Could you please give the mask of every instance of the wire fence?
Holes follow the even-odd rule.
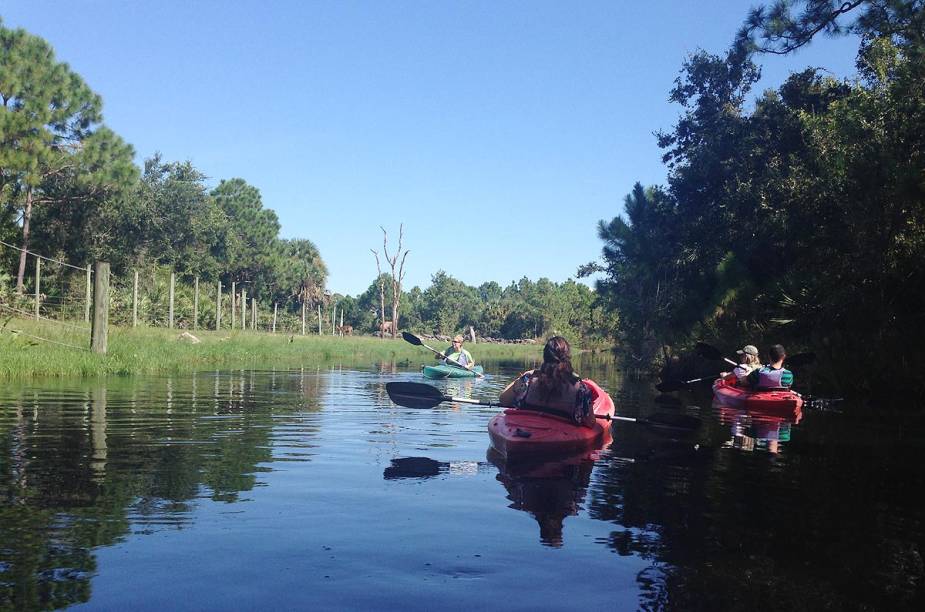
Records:
[[[108,321],[112,326],[169,328],[183,330],[237,330],[289,334],[337,334],[337,304],[302,304],[295,297],[278,303],[252,298],[248,284],[228,284],[179,275],[169,268],[152,265],[116,275],[110,273]],[[89,337],[92,305],[93,271],[88,267],[77,266],[66,261],[37,253],[0,241],[0,316],[50,322],[70,331],[85,331]],[[24,251],[26,258],[21,287],[17,287],[20,257]],[[42,341],[57,342],[52,338],[35,338]]]

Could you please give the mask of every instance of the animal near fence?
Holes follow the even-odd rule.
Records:
[[[69,263],[62,257],[55,258],[22,249],[0,240],[0,314],[5,318],[33,319],[90,335],[99,315],[95,309],[105,308],[106,327],[154,327],[190,330],[230,330],[307,335],[347,334],[342,310],[337,325],[338,304],[322,302],[311,304],[292,298],[285,301],[258,300],[250,283],[236,281],[225,284],[218,280],[204,280],[198,276],[180,275],[166,267],[153,265],[119,273],[101,272],[99,266],[80,266]],[[19,255],[25,251],[27,261],[21,283],[17,277]],[[85,346],[63,343],[56,339],[32,336],[36,340],[58,343],[85,350],[95,342]],[[108,282],[98,284],[100,274],[108,275]],[[6,330],[25,334],[23,330]]]

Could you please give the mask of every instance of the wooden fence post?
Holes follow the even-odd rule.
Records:
[[[199,296],[199,277],[197,276],[194,281],[194,301],[193,324],[193,328],[195,331],[198,327],[198,318]]]
[[[247,298],[247,294],[246,290],[242,289],[241,294],[240,300],[241,306],[241,329],[246,331],[246,320]]]
[[[337,308],[338,307],[334,306],[332,312],[332,336],[337,334],[336,333],[336,322]]]
[[[251,298],[251,329],[256,331],[257,327],[257,302],[256,298]]]
[[[139,274],[137,270],[134,273],[133,298],[133,317],[132,328],[137,327],[138,303],[138,294]]]
[[[319,302],[318,307],[318,330],[319,336],[322,335],[322,326],[321,309],[321,305]]]
[[[222,294],[222,284],[219,279],[217,282],[216,315],[215,320],[215,330],[218,331],[220,330],[221,318],[221,310]]]
[[[302,305],[301,314],[302,332],[302,336],[306,335],[306,304],[303,298]]]
[[[35,281],[35,294],[34,317],[38,321],[40,314],[40,292],[41,270],[41,258],[36,254]]]
[[[278,304],[274,302],[274,309],[272,327],[272,333],[276,333],[277,312],[278,308]]]
[[[168,328],[172,329],[174,325],[174,308],[175,286],[175,271],[170,273],[169,296]]]
[[[236,283],[232,281],[231,286],[231,329],[234,330],[236,323]]]
[[[93,317],[91,331],[91,349],[94,353],[103,354],[107,353],[108,331],[109,297],[110,263],[95,262],[95,278],[93,300]]]
[[[86,283],[85,318],[85,322],[90,323],[91,299],[92,290],[91,277],[91,268],[89,264],[86,268]]]

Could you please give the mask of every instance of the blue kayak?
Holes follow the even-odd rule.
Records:
[[[479,376],[483,373],[483,368],[479,365],[474,366],[471,370],[464,369],[456,366],[446,365],[438,365],[434,366],[423,366],[422,371],[424,377],[432,379],[459,378],[471,378]]]

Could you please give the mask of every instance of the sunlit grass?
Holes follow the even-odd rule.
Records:
[[[150,328],[110,328],[107,355],[97,355],[89,351],[90,332],[56,323],[13,319],[6,322],[0,335],[0,379],[47,377],[115,375],[189,371],[220,367],[239,367],[302,366],[334,361],[346,363],[397,363],[407,365],[434,363],[431,352],[403,341],[362,336],[349,337],[288,335],[245,331],[197,331],[192,333],[202,341],[198,345],[178,339],[182,331]],[[534,359],[541,355],[541,345],[476,344],[467,346],[477,360]],[[443,343],[426,341],[435,349],[444,350]],[[79,347],[73,348],[37,339],[32,336]]]

